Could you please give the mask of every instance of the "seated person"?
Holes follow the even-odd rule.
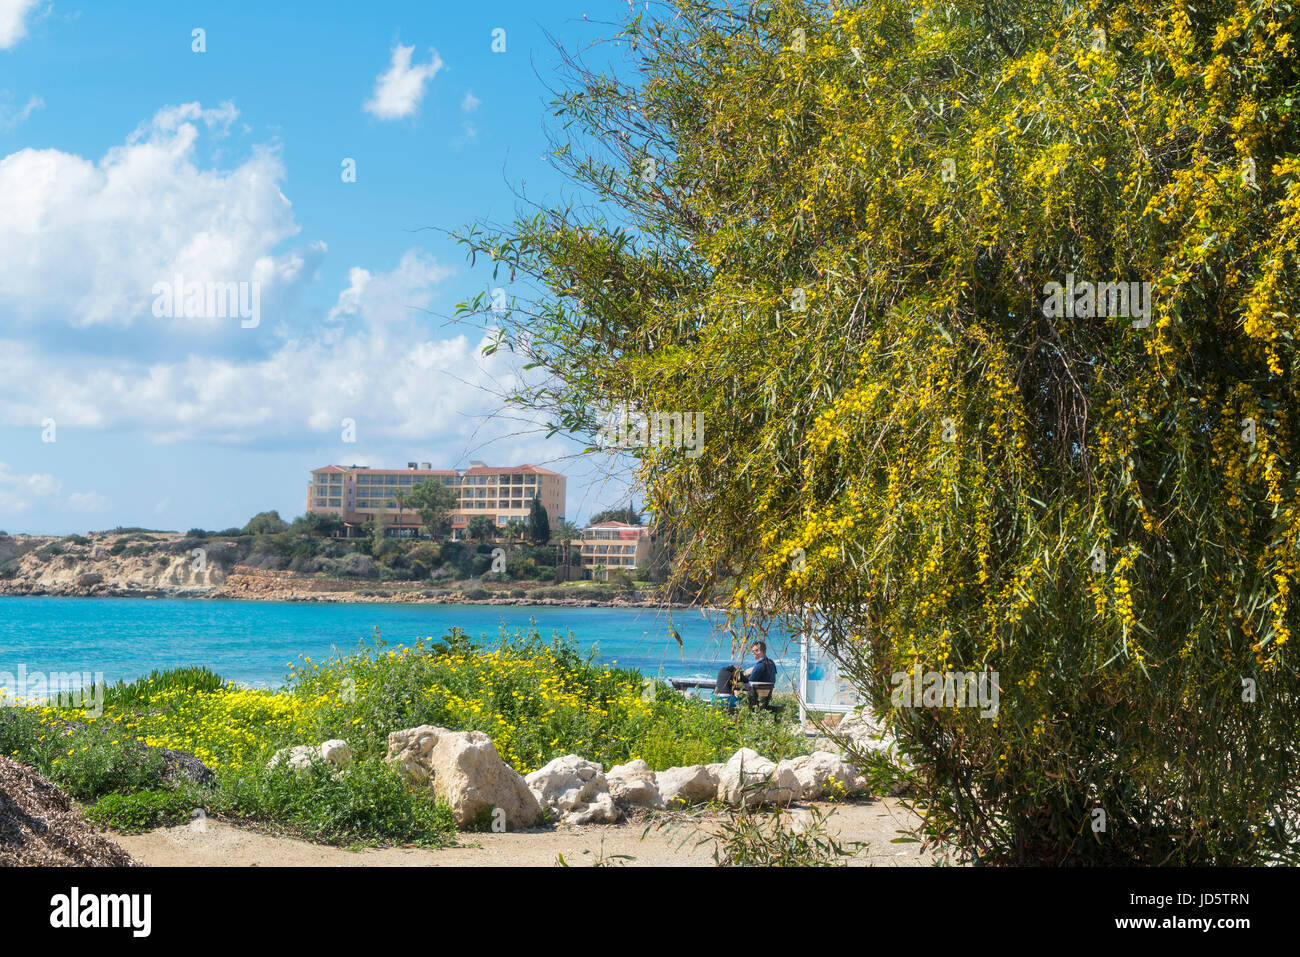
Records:
[[[757,704],[758,694],[756,690],[748,687],[751,683],[761,683],[767,686],[765,690],[769,696],[775,681],[777,670],[775,663],[766,656],[766,643],[761,640],[755,640],[750,647],[750,652],[756,660],[754,665],[742,673],[744,684],[749,693],[750,704]]]

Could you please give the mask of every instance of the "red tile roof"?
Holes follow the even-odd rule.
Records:
[[[378,469],[360,466],[352,467],[345,467],[334,465],[324,467],[312,470],[311,474],[332,472],[359,472],[385,474],[409,474],[432,475],[454,475],[456,470],[444,469]]]
[[[495,467],[487,466],[470,468],[464,472],[471,475],[502,473],[515,474],[527,474],[560,475],[560,473],[529,464],[519,466],[503,467]]]
[[[455,470],[437,469],[389,469],[359,468],[355,470],[361,472],[383,474],[389,474],[454,475]]]
[[[357,466],[353,467],[330,465],[312,470],[312,474],[331,472],[350,472],[355,471],[371,473],[390,474],[451,475],[457,474],[457,470],[449,469],[381,469]],[[527,464],[519,466],[499,467],[482,466],[464,470],[463,474],[473,475],[505,473],[510,474],[534,474],[560,476],[562,474],[534,465]]]

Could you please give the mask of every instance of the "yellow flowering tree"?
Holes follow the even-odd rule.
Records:
[[[672,524],[681,578],[734,582],[736,615],[751,621],[815,610],[864,693],[887,716],[913,760],[930,832],[981,860],[1241,863],[1293,856],[1300,800],[1294,589],[1300,528],[1294,454],[1300,434],[1296,356],[1300,184],[1295,7],[1263,0],[1076,2],[977,0],[775,0],[758,4],[677,0],[667,16],[637,12],[598,53],[565,59],[553,160],[600,202],[544,207],[510,225],[470,227],[461,241],[515,280],[494,348],[513,348],[547,373],[517,398],[551,413],[558,430],[597,437],[610,409],[695,413],[705,424],[702,454],[662,438],[633,444],[651,510]],[[894,707],[895,675],[915,667],[998,673],[1001,703],[996,718],[962,707]],[[486,311],[486,294],[461,311]]]

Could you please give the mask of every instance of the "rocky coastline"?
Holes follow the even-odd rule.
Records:
[[[453,604],[553,607],[609,607],[687,610],[697,605],[629,594],[556,597],[510,594],[514,591],[543,587],[545,583],[464,581],[439,583],[354,581],[234,564],[229,566],[213,561],[197,561],[188,552],[174,553],[161,548],[141,554],[114,553],[94,535],[82,546],[64,546],[61,539],[33,536],[0,537],[0,596],[190,599],[346,603]],[[51,545],[62,549],[51,555]]]

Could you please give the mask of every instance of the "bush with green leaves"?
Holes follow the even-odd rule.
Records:
[[[108,733],[86,728],[77,728],[57,736],[57,748],[45,768],[37,767],[73,797],[82,801],[89,801],[114,792],[129,792],[158,789],[164,785],[164,766],[161,756],[154,752],[140,747],[133,741],[113,737]]]
[[[182,824],[194,818],[196,811],[204,813],[203,797],[196,788],[188,787],[149,789],[132,792],[115,792],[107,794],[85,809],[85,818],[98,825],[128,834],[141,833],[158,828]]]
[[[209,801],[212,812],[233,820],[272,821],[280,828],[308,840],[337,845],[369,845],[398,842],[434,847],[445,846],[453,842],[456,826],[448,805],[435,799],[427,787],[411,784],[378,757],[370,756],[338,771],[318,761],[298,771],[283,764],[274,768],[251,766],[222,775],[221,785]]]

